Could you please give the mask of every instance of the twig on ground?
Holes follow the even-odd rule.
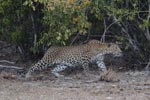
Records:
[[[15,66],[10,66],[4,65],[0,65],[0,70],[7,69],[11,69],[20,70],[24,70],[24,68]]]

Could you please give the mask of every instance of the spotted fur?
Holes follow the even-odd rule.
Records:
[[[88,73],[89,69],[89,63],[96,63],[100,70],[104,71],[106,68],[104,62],[104,58],[105,54],[111,54],[115,56],[121,56],[121,51],[118,45],[113,43],[104,43],[97,40],[92,40],[88,42],[88,43],[76,46],[72,46],[58,47],[53,47],[49,48],[42,59],[29,69],[26,75],[26,78],[30,77],[35,71],[41,71],[45,69],[49,66],[57,65],[56,66],[51,72],[57,77],[59,77],[63,76],[58,73],[68,68],[72,68],[78,66],[82,66],[84,70],[85,73]]]

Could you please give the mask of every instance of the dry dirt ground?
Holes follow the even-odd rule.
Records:
[[[40,76],[34,79],[29,80],[25,80],[16,78],[15,73],[14,75],[10,73],[10,76],[8,73],[0,72],[0,100],[150,100],[150,76],[149,72],[143,71],[137,71],[117,72],[117,74],[114,74],[110,72],[110,74],[104,74],[104,79],[109,80],[110,80],[110,82],[102,81],[94,81],[98,79],[99,79],[99,75],[98,75],[96,70],[92,71],[91,72],[92,76],[88,77],[84,77],[83,72],[81,71],[68,74],[67,76],[71,77],[73,79],[60,79],[52,77],[52,75],[43,76],[41,79],[41,76]],[[15,48],[13,45],[12,47],[8,44],[4,42],[0,41],[0,60],[6,60],[10,61],[17,62],[20,58],[16,56],[15,52]],[[18,65],[21,66],[27,66],[27,64],[23,65]],[[120,81],[116,80],[120,79]]]
[[[138,71],[134,72],[120,72],[116,74],[120,76],[120,81],[116,82],[110,81],[111,82],[101,81],[92,81],[87,78],[83,77],[83,73],[77,74],[72,74],[69,76],[73,78],[71,79],[60,79],[56,78],[40,80],[26,80],[10,79],[0,78],[0,100],[150,100],[150,77],[147,72],[143,71],[139,72]],[[92,78],[97,77],[97,75],[93,75]]]

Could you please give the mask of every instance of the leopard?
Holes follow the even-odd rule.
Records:
[[[25,73],[25,78],[28,78],[32,76],[32,74],[36,72],[36,71],[40,71],[40,72],[52,66],[56,66],[51,70],[51,72],[54,76],[58,78],[60,77],[64,77],[64,75],[59,74],[66,69],[70,68],[74,68],[78,66],[79,66],[84,69],[83,70],[85,74],[88,74],[89,70],[89,65],[90,63],[94,64],[95,63],[98,67],[99,70],[103,72],[107,70],[107,69],[105,65],[104,60],[105,55],[110,54],[114,56],[114,57],[118,57],[122,56],[122,51],[119,46],[118,44],[114,43],[108,43],[102,42],[98,40],[90,40],[90,41],[84,44],[68,46],[54,46],[49,48],[44,55],[41,60],[39,60],[36,64],[29,68],[26,74]]]

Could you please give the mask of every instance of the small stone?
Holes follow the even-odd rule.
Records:
[[[110,97],[106,97],[106,100],[112,100],[114,98]]]

